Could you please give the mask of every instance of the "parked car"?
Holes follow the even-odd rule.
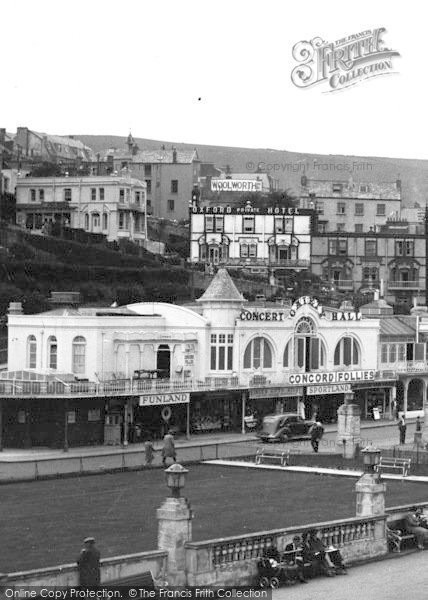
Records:
[[[272,414],[264,417],[261,430],[257,435],[262,441],[269,442],[283,442],[292,439],[310,438],[310,429],[315,421],[303,419],[295,413],[283,413],[281,414]]]

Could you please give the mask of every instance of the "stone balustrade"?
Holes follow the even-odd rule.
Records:
[[[316,529],[326,545],[333,545],[339,547],[345,561],[349,564],[381,556],[387,553],[387,546],[385,532],[385,516],[363,518],[353,518],[325,523],[318,523],[266,532],[260,532],[249,535],[198,542],[187,542],[186,547],[186,568],[189,585],[248,585],[253,584],[257,574],[257,561],[269,547],[275,546],[281,552],[285,550],[286,545],[290,543],[295,535],[300,535],[311,530]]]

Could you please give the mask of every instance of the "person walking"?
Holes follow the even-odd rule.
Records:
[[[79,579],[79,586],[84,587],[95,587],[100,585],[100,553],[95,544],[95,539],[92,537],[88,537],[84,539],[84,546],[77,560]]]
[[[400,442],[399,440],[400,445],[404,445],[405,444],[406,432],[407,425],[406,424],[404,415],[402,415],[399,420],[398,422],[399,434]]]
[[[145,442],[144,446],[145,452],[145,461],[147,466],[151,466],[152,463],[154,458],[154,449],[152,441],[149,439]]]
[[[310,433],[311,439],[311,445],[315,453],[318,453],[319,447],[319,442],[323,436],[324,430],[321,423],[317,420],[312,426],[309,433]]]
[[[163,440],[162,457],[162,462],[165,467],[166,465],[166,459],[170,457],[175,464],[176,460],[176,453],[174,439],[171,431],[167,431],[169,432],[164,436]]]

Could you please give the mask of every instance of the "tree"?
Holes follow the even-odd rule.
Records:
[[[286,208],[292,208],[297,206],[297,200],[289,190],[286,190],[282,192],[271,192],[267,194],[255,193],[244,193],[237,205],[243,207],[249,202],[253,208],[277,207]]]

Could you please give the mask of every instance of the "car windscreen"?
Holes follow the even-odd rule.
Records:
[[[271,417],[267,416],[269,417],[265,417],[264,416],[262,429],[264,433],[274,433],[277,431],[279,422],[280,422],[278,418],[276,417]]]

